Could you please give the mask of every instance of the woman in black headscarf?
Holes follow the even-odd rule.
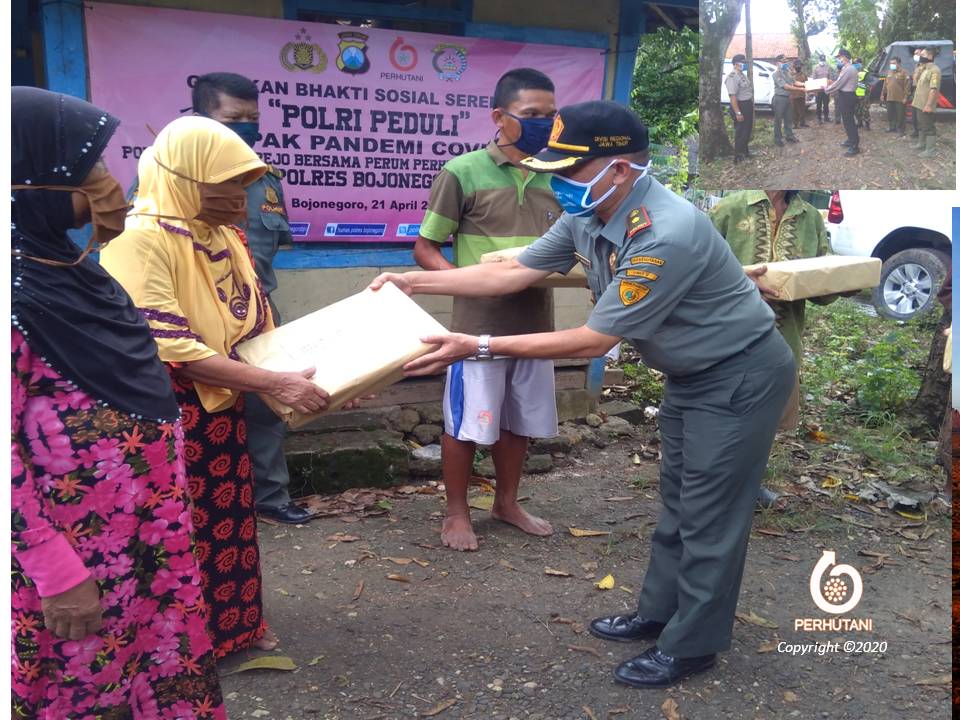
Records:
[[[200,589],[199,570],[191,548],[191,516],[183,468],[183,439],[177,403],[147,326],[122,288],[87,253],[122,232],[126,209],[121,189],[100,158],[119,121],[82,100],[33,88],[12,88],[12,285],[11,289],[13,717],[18,718],[225,718]],[[66,230],[93,222],[93,238],[84,253],[71,242]]]

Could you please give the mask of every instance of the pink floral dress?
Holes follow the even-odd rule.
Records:
[[[101,404],[63,378],[34,353],[19,330],[12,327],[12,716],[48,720],[226,718],[210,639],[206,631],[207,613],[191,541],[192,521],[183,464],[183,434],[179,422],[166,424],[137,418]],[[98,582],[104,614],[104,629],[79,641],[62,640],[44,627],[40,598],[62,593],[91,576]]]

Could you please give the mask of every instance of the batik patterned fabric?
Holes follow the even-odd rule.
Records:
[[[254,500],[254,486],[251,462],[246,445],[246,426],[243,409],[243,395],[228,409],[212,413],[205,410],[192,383],[181,379],[172,371],[174,391],[181,408],[185,439],[184,454],[189,492],[194,504],[193,517],[197,559],[200,563],[203,593],[211,610],[209,628],[217,658],[250,645],[265,634],[261,596],[261,581]]]
[[[820,256],[830,252],[823,220],[818,210],[798,196],[792,197],[777,227],[774,208],[764,191],[741,191],[724,197],[709,213],[711,219],[742,264],[764,263]],[[802,360],[802,334],[805,322],[805,300],[787,302],[771,302],[778,328],[793,351],[799,367]],[[836,295],[813,299],[816,304],[825,304],[836,300]]]
[[[130,415],[96,400],[62,377],[33,351],[19,329],[12,328],[12,689],[13,717],[49,720],[226,718],[207,623],[208,610],[201,591],[201,578],[191,541],[191,509],[182,459],[184,436],[179,421],[159,422]],[[44,585],[60,593],[90,576],[98,582],[104,614],[104,629],[79,641],[63,640],[44,627],[40,594]],[[59,564],[68,567],[75,578],[43,578],[43,573],[28,571]],[[75,556],[82,562],[66,563],[63,556]]]

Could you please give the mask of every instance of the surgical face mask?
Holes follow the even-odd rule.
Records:
[[[921,58],[921,55],[918,53],[913,56],[915,62],[920,62]]]
[[[223,122],[222,124],[232,130],[238,135],[252,148],[260,138],[259,126],[259,122]]]
[[[826,64],[825,60],[821,59],[820,61],[819,59],[818,65],[823,66],[827,65]]]
[[[181,174],[162,164],[158,159],[154,158],[159,166],[176,176],[197,184],[200,197],[200,209],[193,219],[203,222],[213,227],[228,225],[244,225],[247,219],[247,194],[245,188],[237,182],[215,183],[210,183],[199,181]]]
[[[862,68],[862,64],[860,63],[853,63],[854,68],[858,70],[859,70]]]
[[[126,201],[122,188],[113,176],[108,173],[102,173],[98,178],[85,181],[77,187],[45,185],[12,185],[11,190],[51,190],[85,194],[90,208],[93,232],[90,240],[78,259],[71,263],[35,258],[31,258],[45,264],[61,266],[71,266],[79,264],[90,253],[101,249],[124,231],[126,215],[130,208]]]
[[[787,72],[790,68],[790,67],[789,63],[782,63],[780,66],[781,70]]]
[[[612,185],[601,197],[595,200],[591,200],[591,191],[594,186],[618,160],[614,159],[610,162],[596,175],[588,182],[579,182],[556,174],[551,177],[551,187],[559,203],[565,212],[572,216],[589,217],[593,215],[595,208],[611,196],[616,189],[616,185]],[[634,182],[634,186],[648,173],[649,162],[645,165],[639,165],[628,162],[629,166],[642,172]]]
[[[521,133],[519,137],[512,145],[521,151],[533,155],[546,147],[554,121],[553,117],[547,118],[528,118],[517,116],[503,110],[504,114],[518,121],[521,128]]]
[[[745,62],[739,64],[740,69],[745,72],[748,68],[748,64]]]
[[[891,71],[895,71],[898,69],[898,65],[896,63],[892,63],[888,66]]]

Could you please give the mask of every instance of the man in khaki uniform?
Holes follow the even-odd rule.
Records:
[[[890,61],[887,74],[884,80],[881,96],[881,103],[886,102],[888,122],[889,126],[887,132],[897,132],[901,136],[905,135],[905,103],[910,87],[910,77],[901,66],[901,59],[895,55]]]
[[[936,153],[936,131],[934,117],[934,113],[939,97],[939,91],[941,84],[941,70],[934,62],[938,49],[934,47],[927,47],[922,50],[919,57],[919,62],[922,67],[916,85],[912,106],[917,115],[919,132],[918,142],[912,145],[913,149],[921,150],[918,157],[934,157]]]
[[[734,143],[735,147],[734,164],[750,156],[749,145],[753,127],[754,113],[754,95],[751,81],[745,73],[748,68],[744,54],[737,54],[732,58],[733,69],[724,81],[730,98],[730,113],[734,123],[735,133]]]

